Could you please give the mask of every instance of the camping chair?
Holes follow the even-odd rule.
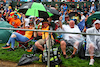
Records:
[[[24,42],[18,41],[16,42],[19,42],[19,47],[22,48],[26,49],[28,45],[28,43],[32,41],[34,37],[32,36],[28,41]]]
[[[68,54],[72,54],[73,52],[73,47],[69,42],[66,46],[66,53]],[[61,54],[63,54],[62,50],[61,50]],[[59,47],[61,48],[61,46]]]
[[[66,53],[71,54],[73,53],[73,44],[72,46],[69,42],[66,47]],[[84,41],[80,42],[76,53],[77,53],[81,50],[80,49],[83,45]]]
[[[68,43],[66,46],[66,53],[71,54],[73,53],[73,46],[72,45]]]
[[[26,49],[27,47],[29,42],[33,40],[34,36],[34,33],[31,38],[27,41],[26,42],[16,41],[19,43],[18,47]],[[17,30],[16,32],[21,34],[24,35],[25,33],[25,31]],[[23,29],[23,28],[24,27],[20,28]]]

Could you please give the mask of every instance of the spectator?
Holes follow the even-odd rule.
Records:
[[[16,11],[17,13],[18,7],[16,5],[14,11]]]
[[[88,0],[87,0],[87,2],[91,2]]]
[[[51,5],[47,5],[48,9],[50,6]]]
[[[4,11],[3,8],[2,7],[0,11],[3,15]]]
[[[83,8],[84,10],[86,8],[87,10],[87,6],[86,3],[84,3]]]
[[[18,15],[15,13],[13,18],[8,18],[10,19],[9,24],[10,24],[15,28],[16,28],[20,27],[21,23],[20,19],[17,18]]]
[[[87,9],[85,10],[84,11],[84,15],[85,17],[88,13]]]
[[[62,19],[62,24],[65,20],[65,16],[64,11],[61,11],[60,14],[63,18]]]
[[[25,27],[28,27],[30,22],[30,19],[25,16],[25,14],[23,14],[22,17],[22,21],[21,25],[25,24]],[[24,21],[24,22],[23,23],[23,21]]]
[[[77,6],[77,10],[81,11],[80,5],[78,3]]]
[[[94,9],[93,11],[92,9],[92,14],[95,13]]]
[[[6,0],[3,0],[3,6],[6,6]]]
[[[58,4],[55,4],[55,9],[58,10],[59,8]]]
[[[20,8],[22,5],[22,3],[20,3]]]
[[[69,16],[67,15],[65,15],[65,23],[64,21],[65,24],[69,24]]]
[[[32,37],[33,34],[33,31],[27,31],[25,32],[25,35],[21,35],[21,34],[15,32],[14,33],[12,33],[12,35],[10,37],[6,45],[2,47],[3,49],[10,48],[8,51],[14,51],[15,49],[14,49],[15,39],[17,41],[25,42],[28,41]],[[34,29],[33,24],[29,24],[29,28],[28,29]],[[11,48],[10,48],[10,43],[11,43]],[[27,29],[27,28],[26,28]]]
[[[97,10],[100,11],[100,3],[98,4],[97,5]]]
[[[77,21],[76,25],[77,24],[80,22],[78,14],[76,12],[75,16],[72,17],[72,19],[76,19]]]
[[[17,5],[17,10],[20,6],[18,1],[16,7]]]
[[[56,29],[56,25],[53,20],[52,17],[51,17],[47,18],[47,19],[50,24],[49,24],[52,29],[55,30]]]
[[[60,10],[63,11],[64,4],[61,4]]]
[[[92,12],[90,12],[89,16],[93,15],[92,14]]]
[[[63,9],[64,13],[67,11],[68,6],[65,4],[64,5]]]
[[[71,6],[71,2],[70,4],[71,9],[72,8],[76,8],[74,3],[73,2]]]
[[[65,59],[70,58],[76,57],[75,56],[75,54],[78,48],[80,41],[81,43],[80,37],[81,39],[81,35],[79,34],[64,34],[63,38],[60,43],[61,45],[61,49],[63,53],[64,58],[67,58]],[[69,23],[69,25],[62,25],[61,21],[62,17],[59,18],[60,22],[59,20],[60,26],[63,30],[63,31],[68,32],[75,32],[80,33],[81,32],[78,27],[79,26],[76,26],[74,21],[72,19]],[[68,43],[69,43],[74,46],[74,49],[72,54],[69,58],[66,54],[66,45],[68,45]]]
[[[92,10],[96,11],[97,8],[96,7],[94,3],[95,2],[93,2],[90,8],[90,12],[94,11]]]
[[[89,4],[87,9],[89,13],[90,11],[91,6]]]
[[[35,41],[35,46],[42,51],[44,50],[43,46],[41,45],[44,45],[46,42],[47,48],[49,43],[48,37],[49,39],[49,33],[47,32],[42,32],[42,39],[41,39],[36,42]],[[49,30],[49,23],[47,21],[43,21],[43,26],[42,30]],[[51,34],[50,47],[51,45],[51,41],[52,43],[52,47],[54,44],[54,39],[52,33]]]
[[[87,55],[90,56],[90,61],[89,65],[94,65],[94,59],[95,49],[97,51],[98,48],[97,43],[97,39],[100,38],[99,36],[93,35],[87,35],[86,42],[87,42],[86,49],[86,57]],[[89,33],[100,34],[100,21],[98,20],[97,19],[94,23],[94,27],[90,28],[86,30],[86,33]],[[100,41],[100,40],[99,39],[99,41]],[[89,54],[88,55],[88,53],[89,53]]]
[[[2,13],[0,11],[0,21],[5,21],[2,17]]]
[[[1,11],[1,8],[4,10],[3,4],[1,4],[0,9]]]
[[[85,20],[85,15],[84,17],[83,12],[81,12],[81,20],[80,20],[81,22],[84,18]]]

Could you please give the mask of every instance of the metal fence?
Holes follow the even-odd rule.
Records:
[[[52,32],[52,33],[82,34],[82,35],[97,35],[97,36],[100,36],[100,34],[93,34],[93,33],[74,33],[74,32],[60,32],[60,31],[50,31],[51,30],[47,31],[47,30],[36,30],[34,29],[34,30],[31,29],[19,29],[19,28],[4,28],[4,27],[0,27],[0,29],[3,29],[3,30],[22,30],[23,31],[49,32],[49,36],[50,36],[50,34]],[[49,45],[48,45],[48,63],[47,64],[48,64],[48,67],[50,67],[50,43],[49,43]],[[50,40],[50,38],[49,39]],[[50,42],[50,41],[49,41]]]

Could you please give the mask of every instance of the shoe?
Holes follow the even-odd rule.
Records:
[[[6,49],[10,48],[10,45],[6,45],[1,48]]]
[[[89,65],[94,65],[94,59],[90,59],[90,61]]]
[[[32,46],[31,44],[26,50],[28,52],[32,52],[32,48],[31,50]]]
[[[75,56],[73,53],[72,56],[71,54],[69,58],[74,58]]]
[[[68,55],[63,55],[64,58],[67,59],[69,58]]]
[[[32,52],[32,49],[28,49],[25,51],[29,52]]]
[[[15,51],[15,49],[11,48],[7,51]]]

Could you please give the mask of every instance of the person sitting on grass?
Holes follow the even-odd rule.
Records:
[[[78,48],[79,44],[83,43],[82,42],[82,40],[80,38],[83,36],[79,34],[63,34],[63,40],[62,38],[60,43],[61,45],[61,49],[63,53],[64,58],[66,58],[66,59],[75,57],[75,54]],[[61,19],[62,21],[62,16],[60,16],[59,21],[61,29],[66,32],[74,32],[81,33],[81,32],[78,27],[79,26],[76,26],[74,21],[72,20],[69,21],[69,25],[62,25]],[[68,55],[66,53],[66,45],[67,45],[70,44],[74,46],[74,49],[72,54],[69,58]]]
[[[2,47],[3,49],[10,48],[8,51],[14,51],[15,49],[14,50],[15,40],[18,41],[25,42],[29,40],[32,36],[33,35],[33,31],[27,31],[26,30],[25,35],[22,35],[16,32],[13,32],[8,41],[6,45]],[[33,23],[29,23],[29,27],[28,27],[24,29],[34,29],[34,24]],[[10,46],[10,42],[11,44],[11,49]]]

